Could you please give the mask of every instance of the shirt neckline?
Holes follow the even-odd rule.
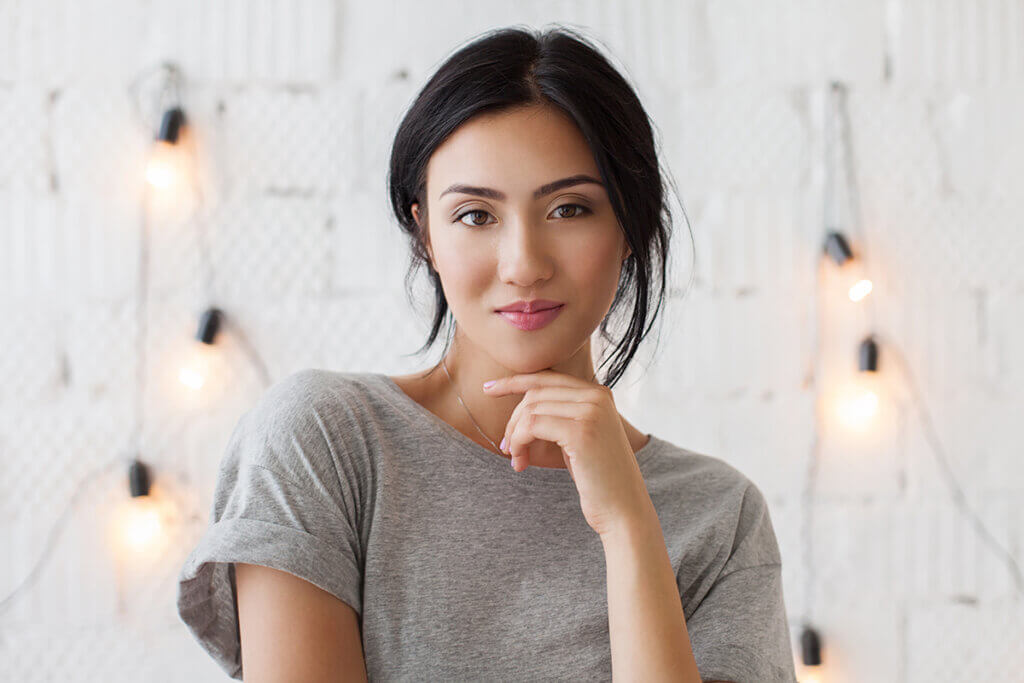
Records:
[[[477,460],[492,470],[515,477],[518,481],[576,487],[567,468],[552,468],[532,466],[521,472],[516,472],[510,468],[510,460],[477,443],[410,397],[391,377],[383,373],[367,373],[386,388],[421,421],[444,433],[459,447],[475,456]],[[649,441],[634,454],[641,469],[663,442],[653,434],[646,434]]]

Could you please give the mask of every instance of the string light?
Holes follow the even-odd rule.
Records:
[[[121,554],[144,555],[154,552],[158,548],[165,537],[163,520],[166,507],[152,497],[149,468],[136,457],[129,467],[129,485],[130,499],[122,502],[113,518],[114,522],[115,547]]]
[[[825,251],[839,267],[841,276],[845,283],[844,287],[851,302],[860,302],[872,291],[873,287],[872,281],[865,276],[859,259],[855,259],[848,242],[841,232],[833,231],[828,233],[824,247]]]
[[[19,597],[25,595],[42,573],[43,568],[51,557],[59,537],[89,482],[120,466],[128,466],[128,496],[117,504],[107,526],[108,538],[115,552],[124,560],[151,558],[165,547],[169,539],[168,525],[178,523],[174,503],[160,496],[153,484],[150,467],[133,455],[120,455],[85,473],[75,484],[59,517],[46,536],[43,549],[29,573],[9,594],[0,599],[0,613],[10,609]],[[148,117],[139,100],[138,90],[144,78],[159,70],[163,77],[157,108],[147,111],[163,111],[160,126],[155,135],[145,174],[148,187],[164,190],[184,184],[186,161],[185,145],[180,142],[188,137],[184,109],[180,106],[181,72],[174,64],[165,62],[145,70],[133,79],[128,88],[137,123],[151,135],[152,130],[147,122]],[[141,230],[137,311],[139,333],[137,337],[136,410],[129,453],[137,453],[143,421],[142,412],[144,388],[146,310],[148,283],[149,219],[144,210]],[[223,322],[229,321],[218,308],[205,309],[200,321],[194,348],[211,349]],[[232,332],[259,374],[265,389],[273,381],[264,362],[242,330],[233,325]],[[210,289],[212,272],[202,232],[199,241],[207,301],[213,299]],[[181,372],[198,387],[206,385],[207,374],[202,373],[202,363],[186,362]],[[162,108],[162,103],[173,89],[176,105]],[[203,193],[197,183],[194,189],[201,199]]]
[[[153,186],[160,189],[166,189],[181,182],[181,177],[186,171],[186,160],[185,153],[178,141],[181,130],[185,123],[185,115],[180,106],[174,106],[164,112],[160,127],[151,150],[145,174],[148,182]]]
[[[858,354],[858,372],[837,400],[837,411],[840,422],[851,431],[862,432],[873,426],[874,420],[878,415],[882,389],[883,389],[878,371],[878,347],[874,338],[869,336],[860,343]]]
[[[817,631],[809,625],[805,625],[802,631],[800,639],[802,667],[799,679],[801,683],[821,683],[821,668],[822,662],[820,637]]]
[[[859,343],[857,355],[857,372],[850,386],[838,402],[838,416],[843,424],[852,430],[865,431],[874,426],[884,399],[879,368],[879,345],[875,334],[870,334]],[[804,537],[802,545],[805,567],[805,591],[808,607],[800,642],[802,664],[798,678],[803,683],[823,683],[821,634],[809,624],[813,567],[809,530],[813,528],[811,518],[814,508],[812,497],[818,462],[820,440],[816,429],[808,475],[803,495]],[[1012,554],[1001,546],[979,517],[968,507],[964,493],[947,462],[937,436],[905,359],[893,348],[904,374],[933,453],[943,466],[943,471],[954,494],[954,500],[964,515],[971,519],[979,536],[1004,558],[1017,583],[1018,589],[1024,595],[1024,575]],[[842,149],[846,150],[846,170],[850,194],[847,198],[852,212],[857,213],[858,205],[855,196],[856,184],[851,161],[848,114],[845,107],[845,88],[841,83],[832,82],[829,89],[829,113],[826,123],[827,139],[826,148],[825,225],[834,226],[841,223],[829,214],[833,209],[833,130],[841,121],[845,123]],[[855,256],[845,235],[833,227],[826,234],[823,251],[836,265],[849,299],[853,302],[864,301],[873,289],[871,278],[867,277],[864,259]],[[867,314],[873,319],[873,307],[868,299]],[[816,338],[814,353],[818,355]],[[859,219],[853,222],[859,228]]]
[[[182,384],[194,390],[198,390],[202,388],[210,374],[215,352],[213,348],[216,336],[220,328],[223,314],[218,308],[208,308],[201,317],[195,340],[191,345],[185,359],[180,367],[178,377]]]

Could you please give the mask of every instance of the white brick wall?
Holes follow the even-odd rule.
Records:
[[[1024,566],[1024,455],[1019,428],[1024,409],[1024,122],[1024,0],[627,0],[498,3],[295,0],[147,3],[135,1],[9,0],[0,3],[0,540],[0,599],[28,574],[80,477],[134,445],[137,362],[146,373],[138,444],[165,495],[179,507],[166,548],[137,567],[117,562],[103,547],[102,526],[127,493],[120,468],[86,484],[39,580],[0,620],[0,671],[16,681],[194,680],[225,679],[182,627],[174,609],[175,572],[206,523],[216,470],[230,427],[263,387],[240,336],[223,334],[223,380],[197,403],[185,402],[169,374],[211,295],[264,360],[273,380],[306,366],[402,373],[424,366],[404,356],[422,343],[428,321],[408,308],[402,288],[407,245],[389,217],[385,187],[387,153],[399,117],[427,77],[453,49],[487,27],[566,22],[605,42],[648,106],[697,240],[695,285],[681,296],[689,271],[689,242],[678,206],[673,281],[661,347],[646,375],[635,366],[616,397],[632,422],[677,444],[731,461],[768,495],[783,557],[784,587],[795,647],[802,619],[809,616],[822,633],[828,682],[1009,680],[1024,659],[1024,601],[1002,556],[983,539],[988,533]],[[203,203],[151,219],[144,355],[139,359],[138,276],[148,122],[137,119],[128,85],[164,59],[178,63],[185,77],[184,102],[199,155]],[[851,233],[875,283],[871,319],[818,280],[823,232],[825,113],[830,79],[847,85],[861,233]],[[878,430],[858,440],[838,431],[818,406],[854,368],[857,344],[873,328],[883,339],[880,361],[888,392]],[[982,528],[958,508],[902,368],[913,373],[942,450]],[[812,456],[817,458],[811,507],[804,496]],[[142,80],[140,102],[147,103],[153,78]],[[203,247],[214,269],[204,280]]]

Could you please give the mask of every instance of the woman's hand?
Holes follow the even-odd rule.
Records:
[[[600,536],[646,515],[653,507],[628,437],[615,406],[611,390],[604,386],[551,370],[500,378],[484,392],[489,395],[525,394],[523,400],[516,406],[506,427],[504,451],[512,456],[512,467],[519,473],[529,466],[529,444],[538,440],[552,441],[560,446],[566,465],[579,493],[582,511],[588,523]]]

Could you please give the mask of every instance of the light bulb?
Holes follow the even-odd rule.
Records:
[[[196,391],[203,387],[210,375],[214,357],[217,352],[214,345],[195,340],[189,346],[178,372],[178,379],[184,385]]]
[[[121,552],[131,555],[137,555],[155,552],[163,543],[165,532],[161,507],[151,496],[136,496],[119,503],[114,521],[117,546]]]
[[[161,189],[165,189],[177,184],[183,172],[184,167],[180,145],[173,144],[162,140],[157,140],[152,147],[146,170],[146,179],[153,186]]]
[[[859,302],[871,292],[872,288],[872,281],[865,279],[861,279],[848,289],[850,301]]]
[[[879,411],[881,386],[876,372],[860,372],[837,394],[835,407],[837,418],[844,427],[850,430],[859,432],[867,430],[877,419]]]
[[[860,302],[871,293],[873,286],[872,281],[866,277],[862,260],[857,259],[851,259],[839,267],[840,288],[846,292],[851,302]]]
[[[830,258],[838,272],[841,288],[845,291],[852,302],[858,302],[864,299],[872,290],[873,286],[871,280],[866,277],[862,260],[855,257],[849,243],[841,232],[833,231],[828,234],[824,247],[824,251]]]
[[[797,679],[799,683],[823,683],[824,679],[821,672],[816,670],[821,668],[819,667],[815,667],[803,666],[798,672]]]

